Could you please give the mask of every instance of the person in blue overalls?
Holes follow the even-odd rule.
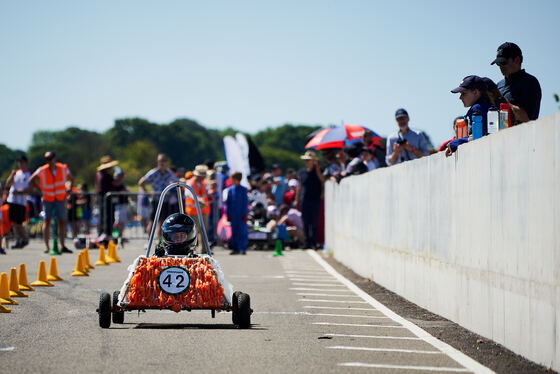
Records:
[[[246,254],[246,252],[248,241],[247,219],[248,209],[248,189],[240,185],[242,177],[242,173],[236,171],[231,174],[232,185],[228,188],[227,193],[226,208],[225,212],[227,216],[228,220],[231,224],[232,235],[230,241],[231,255]]]

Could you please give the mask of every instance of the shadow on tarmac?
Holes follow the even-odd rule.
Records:
[[[232,324],[172,324],[150,323],[138,323],[133,329],[144,329],[181,330],[191,329],[224,330],[230,330],[239,329],[238,327]],[[267,328],[257,327],[260,325],[251,325],[250,329],[245,330],[268,330]]]

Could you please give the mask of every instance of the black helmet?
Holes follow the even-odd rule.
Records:
[[[162,233],[163,241],[167,248],[167,254],[172,255],[188,254],[184,250],[196,245],[197,239],[197,234],[196,225],[193,219],[186,214],[178,213],[174,213],[166,218],[162,225]]]

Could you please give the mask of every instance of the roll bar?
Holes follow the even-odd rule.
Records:
[[[192,195],[194,199],[197,212],[200,229],[202,231],[204,244],[208,255],[212,256],[208,240],[205,226],[202,217],[198,200],[194,189],[190,186],[184,183],[179,182],[175,182],[170,184],[161,192],[157,208],[151,230],[146,253],[146,257],[149,257],[150,252],[154,237],[156,226],[159,222],[159,218],[164,199],[168,192],[174,188],[176,189],[179,206],[179,211],[186,214],[184,207],[181,187],[186,188]]]

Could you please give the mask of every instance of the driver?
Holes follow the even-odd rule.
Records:
[[[155,253],[156,257],[163,257],[169,255],[189,255],[194,253],[198,243],[196,225],[193,219],[186,214],[178,213],[174,213],[167,217],[163,223],[161,228],[162,234],[162,241],[156,246]]]

